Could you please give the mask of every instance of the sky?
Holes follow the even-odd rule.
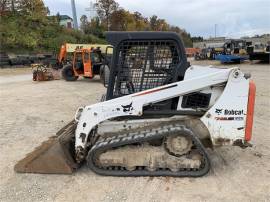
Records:
[[[206,38],[211,36],[215,36],[215,23],[216,25],[216,35],[221,36],[237,38],[244,36],[252,36],[256,34],[270,34],[270,0],[116,0],[121,7],[132,12],[138,11],[139,12],[146,17],[149,17],[155,15],[166,20],[169,24],[174,25],[186,30],[188,32],[193,36],[202,36]],[[45,5],[49,7],[51,16],[57,13],[69,15],[72,18],[71,5],[71,0],[44,0]],[[76,4],[77,17],[79,23],[80,16],[84,14],[89,16],[91,12],[84,10],[90,6],[90,0],[75,0]]]

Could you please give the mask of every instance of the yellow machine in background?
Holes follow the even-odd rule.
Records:
[[[57,64],[58,68],[61,68],[70,61],[72,61],[72,58],[73,54],[76,50],[83,49],[95,49],[99,48],[101,52],[101,54],[111,55],[113,52],[112,46],[107,44],[78,44],[66,43],[61,46],[57,59]],[[70,55],[68,54],[71,53]]]

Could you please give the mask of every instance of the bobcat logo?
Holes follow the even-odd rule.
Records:
[[[121,105],[123,109],[123,112],[128,112],[132,110],[133,110],[132,103],[132,102],[128,105]]]
[[[222,113],[222,109],[216,109],[215,112],[216,113],[219,115]]]

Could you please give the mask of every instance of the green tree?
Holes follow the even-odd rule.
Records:
[[[85,29],[86,30],[89,23],[88,24],[87,16],[86,15],[82,15],[80,19],[80,26],[81,30],[85,33]]]
[[[48,11],[44,4],[42,0],[20,0],[19,3],[19,9],[25,14],[30,15],[36,17],[43,17],[47,15],[48,13]]]
[[[149,21],[150,25],[150,29],[153,31],[156,31],[157,29],[157,21],[158,17],[156,15],[152,15],[154,16],[151,16]]]
[[[152,17],[151,15],[149,22],[150,20],[149,24],[150,22],[150,29],[153,31],[168,31],[170,27],[168,23],[167,23],[165,19],[159,19],[158,16],[154,15]]]
[[[47,16],[48,12],[48,8],[43,4],[43,1],[39,0],[0,0],[1,17],[0,30],[0,36],[1,50],[14,52],[37,51],[39,52],[43,50],[58,50],[61,44],[68,42],[73,43],[98,43],[96,42],[104,43],[104,41],[90,34],[86,35],[79,31],[73,30],[69,30],[59,25],[60,15],[54,16]]]
[[[91,19],[90,23],[85,15],[81,17],[81,31],[67,29],[59,25],[60,20],[60,16],[59,12],[56,16],[46,16],[49,14],[49,10],[44,4],[42,0],[0,0],[0,12],[1,16],[0,21],[0,37],[1,49],[6,50],[27,50],[32,51],[39,50],[52,50],[59,49],[60,45],[66,42],[75,43],[104,43],[104,30],[131,31],[173,31],[179,34],[182,38],[186,46],[192,47],[192,42],[190,34],[176,26],[172,26],[167,23],[165,19],[161,19],[154,15],[149,18],[144,17],[141,13],[137,12],[132,13],[122,8],[113,0],[98,0],[96,5],[99,17]],[[197,40],[195,37],[193,40]]]
[[[143,17],[141,13],[137,12],[133,12],[135,13],[133,14],[136,25],[136,30],[140,31],[144,31],[149,30],[149,23],[147,18]]]
[[[92,18],[90,22],[87,23],[87,26],[85,26],[84,33],[86,34],[90,34],[95,35],[95,36],[100,38],[104,38],[104,30],[105,30],[103,26],[102,26],[100,21],[98,17],[94,18]]]
[[[202,42],[203,41],[203,37],[199,36],[197,37],[191,37],[192,42]]]
[[[59,23],[60,23],[60,14],[61,13],[57,12],[56,17],[56,22]]]
[[[111,23],[110,30],[117,31],[132,31],[136,30],[136,23],[134,17],[134,15],[130,13],[130,12],[123,9],[119,9],[119,10],[113,12],[111,18]]]
[[[109,30],[110,24],[110,19],[113,13],[114,12],[118,9],[119,5],[118,3],[113,0],[98,0],[96,4],[95,3],[96,10],[97,8],[97,13],[100,19],[105,23],[107,30]]]
[[[189,33],[188,33],[184,30],[180,29],[178,26],[170,26],[170,29],[168,30],[178,33],[180,35],[183,41],[185,46],[188,47],[192,47],[192,41]]]

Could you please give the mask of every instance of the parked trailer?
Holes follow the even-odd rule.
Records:
[[[243,61],[248,59],[248,57],[246,56],[232,55],[218,54],[220,55],[216,55],[215,58],[217,60],[221,61],[222,64],[227,63],[239,63],[243,62]]]

